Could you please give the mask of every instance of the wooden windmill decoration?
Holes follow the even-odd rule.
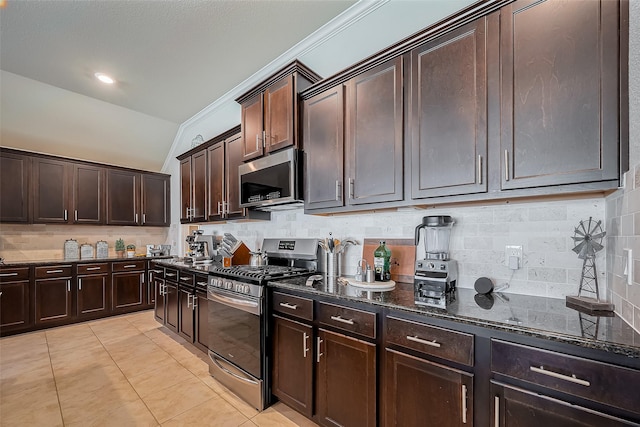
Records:
[[[614,311],[614,304],[600,300],[595,259],[596,253],[604,248],[602,242],[606,233],[602,227],[602,220],[594,221],[591,216],[588,221],[586,220],[581,221],[575,229],[573,238],[575,245],[573,251],[578,254],[578,258],[583,260],[582,272],[579,287],[578,296],[566,296],[567,304],[591,311]]]

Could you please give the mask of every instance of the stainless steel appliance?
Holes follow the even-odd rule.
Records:
[[[289,148],[239,166],[240,184],[240,207],[251,207],[261,210],[269,210],[286,209],[302,205],[302,176],[301,157],[299,151],[294,148]]]
[[[267,346],[269,335],[268,323],[266,318],[265,285],[270,280],[305,274],[317,270],[318,239],[263,239],[263,250],[267,255],[267,264],[260,266],[238,265],[229,267],[213,266],[209,267],[209,280],[207,289],[209,318],[209,340],[210,374],[236,394],[258,410],[262,410],[269,405],[269,392],[270,375],[268,371],[269,361]]]
[[[187,236],[186,240],[188,244],[189,251],[185,259],[186,261],[196,263],[202,263],[207,264],[212,263],[214,259],[216,259],[219,242],[217,237],[212,235],[205,235],[202,230],[195,230],[191,235]]]
[[[426,216],[420,225],[415,228],[415,243],[417,248],[420,240],[420,231],[424,228],[425,259],[417,260],[414,279],[414,301],[416,305],[420,305],[444,308],[455,299],[458,271],[456,261],[449,259],[449,244],[451,231],[454,221],[450,216]]]

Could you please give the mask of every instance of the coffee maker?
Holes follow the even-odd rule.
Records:
[[[187,236],[186,241],[188,244],[189,250],[185,258],[185,261],[190,262],[204,264],[212,263],[218,257],[217,252],[219,243],[217,237],[213,235],[205,235],[202,230],[194,230],[191,235]]]
[[[416,261],[414,281],[414,303],[418,305],[442,308],[446,308],[447,304],[455,300],[458,271],[456,261],[449,259],[449,246],[450,236],[454,220],[449,216],[426,216],[415,230],[415,243],[417,248],[420,240],[420,230],[425,229],[424,236],[425,258]]]

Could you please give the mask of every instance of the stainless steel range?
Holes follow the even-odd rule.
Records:
[[[305,274],[316,270],[318,258],[318,239],[270,239],[263,240],[263,250],[267,256],[267,264],[262,266],[252,266],[244,265],[228,267],[210,267],[207,291],[209,312],[209,340],[210,374],[220,382],[258,410],[264,409],[269,403],[268,388],[269,381],[267,345],[268,323],[266,318],[265,285],[270,280]]]

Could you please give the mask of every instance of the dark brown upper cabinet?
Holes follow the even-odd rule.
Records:
[[[35,157],[33,161],[33,207],[34,211],[33,222],[38,223],[67,223],[69,220],[69,202],[70,198],[69,189],[71,186],[71,167],[69,163],[64,161],[54,159]]]
[[[500,20],[501,108],[501,148],[500,157],[502,189],[510,189],[601,181],[618,179],[619,115],[619,2],[605,0],[580,2],[520,0],[501,8]]]
[[[212,221],[244,217],[245,210],[239,206],[240,201],[239,192],[239,181],[238,166],[242,164],[243,148],[241,133],[237,133],[215,144],[208,148],[208,198],[209,202],[208,209],[208,219]]]
[[[168,226],[170,222],[169,191],[169,176],[158,174],[145,174],[129,170],[109,169],[107,175],[107,225],[143,225]]]
[[[320,79],[319,76],[298,61],[294,61],[240,97],[236,101],[242,105],[241,122],[243,149],[243,160],[247,161],[288,146],[298,146],[298,93]]]
[[[399,57],[383,63],[349,80],[346,84],[346,128],[345,137],[346,155],[345,159],[347,182],[348,205],[355,205],[402,200],[404,196],[403,179],[404,156],[403,145],[403,59]]]
[[[487,18],[481,18],[410,51],[411,74],[410,85],[412,104],[408,130],[411,140],[411,197],[415,199],[438,196],[487,192],[487,117],[486,22]]]
[[[0,153],[0,222],[8,222],[25,223],[30,221],[29,212],[29,197],[30,193],[29,188],[31,173],[31,158],[21,154],[13,153],[2,150]]]
[[[207,171],[207,150],[200,150],[181,160],[180,166],[181,184],[181,223],[196,222],[200,222],[206,220],[207,193],[206,189]]]
[[[303,140],[305,155],[304,163],[305,171],[305,209],[310,210],[319,208],[344,207],[344,85],[338,85],[314,96],[303,103]]]
[[[105,172],[104,168],[80,164],[74,164],[73,167],[72,199],[73,223],[80,224],[104,224],[105,220],[105,198],[104,194],[105,182]]]

